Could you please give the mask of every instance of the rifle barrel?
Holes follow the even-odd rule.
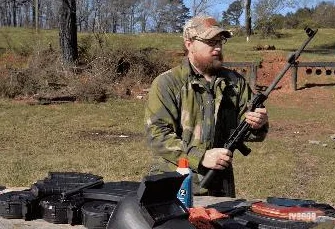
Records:
[[[309,28],[305,28],[306,34],[307,32],[308,37],[299,49],[294,53],[290,55],[284,68],[277,76],[264,93],[258,95],[257,99],[252,101],[253,109],[252,111],[259,105],[265,101],[271,92],[282,78],[291,66],[296,63],[296,61],[304,49],[307,45],[312,39],[318,30],[313,30]],[[244,125],[245,119],[235,130],[230,136],[227,142],[224,147],[228,149],[232,152],[236,149],[238,144],[243,143],[244,137],[246,137],[247,133],[250,128],[249,124]],[[205,189],[209,185],[215,174],[216,170],[210,169],[203,178],[200,182],[200,187]]]
[[[287,63],[284,68],[277,76],[275,79],[263,94],[266,96],[268,96],[282,78],[291,66],[296,63],[296,59],[297,60],[304,49],[312,39],[314,37],[318,30],[317,29],[314,31],[309,28],[307,28],[305,29],[308,36],[308,37],[298,50],[294,53],[291,54],[288,58]]]

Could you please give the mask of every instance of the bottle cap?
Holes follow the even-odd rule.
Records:
[[[188,168],[189,167],[189,163],[188,159],[184,158],[180,158],[178,162],[178,167],[181,168]]]

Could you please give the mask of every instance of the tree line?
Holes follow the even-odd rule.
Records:
[[[189,10],[184,4],[182,0],[75,0],[76,9],[75,7],[77,22],[78,31],[93,32],[130,33],[141,32],[180,32],[185,21],[189,16]],[[31,27],[37,26],[43,29],[54,29],[58,28],[61,14],[63,9],[62,4],[73,5],[72,0],[0,0],[0,26]],[[36,22],[36,12],[39,16]]]
[[[78,31],[93,32],[130,33],[155,32],[180,32],[184,23],[190,16],[205,13],[211,8],[216,1],[210,0],[193,0],[192,4],[190,8],[186,7],[183,0],[75,0],[77,21],[76,22]],[[236,0],[231,2],[227,10],[222,12],[218,19],[225,26],[241,26],[241,15],[245,12],[247,16],[244,21],[247,26],[250,20],[253,19],[252,28],[271,31],[275,29],[290,28],[299,28],[308,25],[319,27],[335,27],[335,7],[334,2],[323,1],[314,7],[304,7],[297,10],[296,12],[283,15],[279,13],[282,8],[296,3],[296,1],[282,0],[259,0],[251,2],[251,0]],[[54,29],[59,28],[60,17],[63,9],[62,4],[72,5],[70,0],[0,0],[0,26],[29,27],[37,26],[43,29]]]
[[[192,0],[190,8],[186,7],[183,0],[0,0],[0,27],[8,26],[19,27],[34,27],[44,29],[60,29],[60,42],[65,62],[72,62],[77,59],[77,31],[83,32],[112,33],[138,33],[151,32],[168,33],[181,32],[185,22],[190,16],[206,13],[219,0]],[[268,36],[275,33],[276,29],[291,28],[299,28],[308,26],[320,28],[324,27],[335,28],[335,3],[323,1],[314,7],[300,7],[296,12],[283,15],[279,12],[285,7],[295,6],[298,0],[233,0],[229,5],[227,10],[222,12],[221,16],[216,16],[223,26],[240,28],[247,37],[247,41],[253,30],[261,31],[261,35]],[[240,22],[243,11],[245,15],[245,26],[241,26]]]
[[[265,36],[275,34],[275,31],[279,29],[289,29],[304,28],[307,26],[319,28],[335,28],[335,2],[325,1],[320,2],[319,4],[313,7],[309,7],[305,6],[300,8],[294,12],[289,12],[284,15],[279,12],[285,7],[288,8],[298,5],[297,1],[273,0],[262,0],[254,1],[253,7],[251,15],[250,10],[251,0],[236,0],[231,3],[226,11],[223,11],[222,18],[222,24],[225,26],[231,26],[240,27],[240,18],[244,11],[246,15],[245,20],[246,28],[253,17],[253,29],[261,32]]]

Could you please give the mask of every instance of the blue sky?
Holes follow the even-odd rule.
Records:
[[[214,6],[209,10],[209,14],[217,18],[217,17],[221,17],[222,11],[225,11],[234,0],[225,0],[227,1],[221,0],[212,0],[212,2],[216,2],[217,3],[212,5]],[[298,5],[294,8],[284,8],[281,13],[285,15],[288,12],[293,12],[297,10],[298,8],[307,7],[312,7],[318,4],[323,1],[332,2],[335,4],[335,0],[300,0]],[[194,0],[184,0],[184,4],[189,8],[190,8],[193,1]],[[252,0],[252,3],[257,1],[254,1]]]

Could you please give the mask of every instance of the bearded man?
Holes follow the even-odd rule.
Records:
[[[182,64],[163,73],[154,80],[150,89],[149,96],[145,110],[145,123],[147,140],[154,154],[154,162],[150,170],[150,174],[175,171],[179,158],[184,157],[188,159],[190,167],[193,172],[193,195],[225,196],[235,197],[235,186],[232,166],[233,158],[232,152],[224,148],[224,144],[232,132],[238,125],[240,121],[246,118],[246,122],[250,124],[252,129],[247,141],[261,141],[265,138],[268,128],[268,117],[266,108],[258,108],[253,112],[247,112],[247,102],[252,96],[252,91],[243,77],[236,72],[222,67],[224,45],[231,36],[230,32],[221,28],[214,18],[206,16],[198,16],[189,20],[184,26],[183,37],[185,47],[188,55],[183,60]],[[200,182],[209,169],[217,170],[211,183],[206,189],[199,186]]]

